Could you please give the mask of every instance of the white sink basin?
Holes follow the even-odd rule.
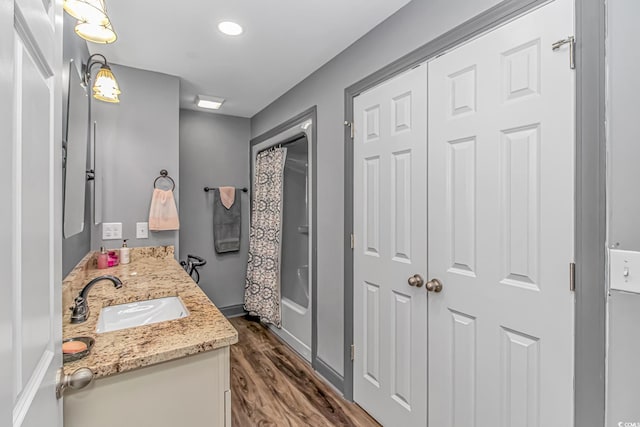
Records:
[[[102,333],[157,323],[187,317],[189,313],[179,297],[174,296],[137,302],[104,307],[100,313],[97,326],[96,333]]]

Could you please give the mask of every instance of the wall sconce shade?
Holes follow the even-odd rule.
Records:
[[[106,12],[106,6],[103,0],[65,0],[63,6],[66,12],[78,20],[75,30],[76,34],[82,38],[88,41],[101,44],[112,43],[118,38],[113,28],[110,19]]]
[[[89,85],[91,78],[91,70],[94,65],[101,65],[100,69],[96,75],[95,82],[92,88],[93,92],[93,97],[98,100],[111,103],[120,103],[119,96],[121,92],[118,84],[113,73],[108,64],[105,57],[100,54],[94,54],[90,56],[84,69],[83,81],[85,85]],[[93,59],[96,56],[102,58],[102,61]]]
[[[119,98],[118,96],[121,92],[117,82],[113,73],[108,65],[103,65],[97,74],[93,88],[94,98],[106,102],[119,103]]]

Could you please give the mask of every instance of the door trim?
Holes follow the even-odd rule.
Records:
[[[606,190],[605,80],[605,0],[576,0],[576,37],[577,41],[576,62],[576,149],[575,230],[576,234],[575,249],[576,274],[575,337],[575,425],[590,427],[605,425],[606,314],[606,263],[605,259],[606,233]]]
[[[311,131],[312,139],[311,143],[312,169],[312,174],[311,178],[312,182],[311,191],[312,195],[311,230],[312,241],[311,254],[312,273],[311,276],[311,288],[312,300],[311,308],[312,312],[311,317],[311,363],[314,370],[319,371],[319,367],[327,365],[318,358],[317,349],[317,235],[317,105],[310,108],[276,126],[256,137],[251,139],[249,145],[250,167],[250,171],[253,171],[253,163],[252,148],[256,145],[273,137],[307,120],[311,119],[313,124]],[[334,386],[341,388],[342,384],[334,384]],[[253,173],[251,173],[251,180],[253,180]]]
[[[575,425],[596,427],[604,424],[605,380],[605,273],[604,252],[606,223],[605,215],[604,78],[604,0],[576,0],[577,71],[576,106],[576,168],[576,251],[575,390]],[[506,0],[491,8],[346,88],[344,95],[345,123],[353,123],[353,99],[363,92],[510,20],[548,2],[547,0]],[[345,126],[344,133],[344,251],[344,397],[353,401],[353,364],[350,355],[353,338],[353,254],[350,235],[353,231],[353,146],[350,127]]]
[[[15,155],[13,139],[14,125],[14,81],[15,77],[14,50],[14,11],[15,3],[11,2],[0,7],[0,61],[3,71],[3,77],[0,81],[0,142],[2,140],[3,160],[0,164],[0,180],[13,188],[15,169],[12,160]],[[0,413],[0,425],[11,425],[12,419],[11,413],[8,409],[13,407],[14,401],[13,372],[16,368],[12,350],[11,339],[5,339],[0,345],[0,365],[6,368],[0,371],[0,405],[3,409]],[[0,209],[0,224],[6,224],[0,228],[0,240],[9,244],[4,243],[0,249],[0,268],[4,273],[6,277],[13,278],[16,268],[13,263],[12,228],[14,221],[14,206],[13,202],[1,204]],[[3,337],[10,337],[13,330],[13,284],[10,280],[6,285],[0,287],[0,324],[3,329]],[[8,195],[12,197],[12,191]]]

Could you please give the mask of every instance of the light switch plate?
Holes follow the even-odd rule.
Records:
[[[102,223],[102,240],[109,240],[122,239],[122,223]]]
[[[609,271],[610,281],[610,288],[613,290],[618,290],[637,293],[640,293],[640,252],[610,249],[609,254],[610,267]]]
[[[144,239],[148,238],[148,222],[139,222],[137,223],[136,224],[136,238],[140,239]]]

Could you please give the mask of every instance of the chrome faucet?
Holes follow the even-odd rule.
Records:
[[[104,275],[95,278],[88,283],[84,287],[74,301],[74,305],[72,308],[71,323],[75,324],[85,322],[89,316],[89,307],[87,301],[87,297],[90,290],[97,282],[104,280],[108,280],[112,282],[116,289],[122,288],[122,281],[117,277],[110,275]]]

